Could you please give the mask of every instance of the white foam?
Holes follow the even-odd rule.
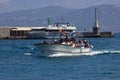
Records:
[[[31,48],[31,50],[34,50],[34,48]]]
[[[28,56],[32,55],[32,53],[23,53],[23,54]]]
[[[63,57],[68,56],[80,56],[80,54],[75,54],[67,53],[63,54],[65,53],[59,53],[55,54],[52,54],[47,57],[62,57],[65,56]]]
[[[77,56],[85,56],[83,55],[88,56],[92,56],[102,54],[113,54],[120,53],[120,50],[100,50],[98,51],[93,51],[89,53],[60,53],[60,52],[56,54],[51,54],[46,56],[49,57],[64,57]],[[23,55],[30,56],[33,54],[31,53],[23,53]]]
[[[103,50],[99,51],[93,51],[89,53],[81,53],[75,54],[77,53],[73,54],[75,53],[64,53],[52,54],[47,57],[64,57],[69,56],[67,57],[72,56],[81,56],[85,55],[90,56],[101,54],[104,54],[109,53],[107,54],[112,53],[120,53],[120,50],[115,50],[111,51],[107,50]]]
[[[52,54],[47,57],[62,57],[62,56],[66,57],[69,56],[67,57],[72,56],[78,56],[87,55],[91,55],[89,56],[95,55],[99,53],[100,53],[102,52],[94,51],[95,52],[85,53],[79,53],[81,54],[77,53],[79,54],[74,53],[76,54],[72,53],[62,53]]]
[[[120,53],[120,50],[116,50],[114,51],[110,51],[110,53]]]

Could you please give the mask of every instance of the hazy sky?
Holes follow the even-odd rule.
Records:
[[[120,0],[0,0],[0,13],[8,11],[17,10],[24,9],[39,8],[51,5],[63,6],[64,7],[71,8],[80,9],[78,8],[83,8],[87,7],[92,6],[103,4],[112,4],[116,5],[120,4]]]

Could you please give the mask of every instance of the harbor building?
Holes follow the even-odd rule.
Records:
[[[27,34],[31,31],[31,28],[29,27],[18,27],[10,29],[10,38],[16,38],[21,39],[24,38],[22,39],[27,38]]]
[[[27,34],[31,31],[31,27],[0,27],[0,39],[26,39],[27,38]]]
[[[0,27],[0,37],[1,39],[10,37],[10,31],[11,27]]]

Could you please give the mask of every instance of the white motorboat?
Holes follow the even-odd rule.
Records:
[[[77,47],[74,46],[62,44],[56,43],[38,43],[40,44],[35,44],[35,46],[42,52],[40,53],[44,56],[47,56],[53,54],[62,53],[67,54],[71,53],[69,54],[80,54],[83,53],[81,54],[86,53],[90,53],[91,52],[93,47],[91,46],[86,47],[82,47],[76,46]]]

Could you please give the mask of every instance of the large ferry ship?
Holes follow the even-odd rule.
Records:
[[[71,33],[69,34],[76,32],[76,26],[69,24],[71,23],[64,22],[60,22],[62,23],[56,23],[52,25],[48,25],[47,27],[33,27],[29,33],[28,34],[28,38],[40,39],[41,38],[59,38],[60,37],[60,33],[65,33],[63,32],[67,33]]]

